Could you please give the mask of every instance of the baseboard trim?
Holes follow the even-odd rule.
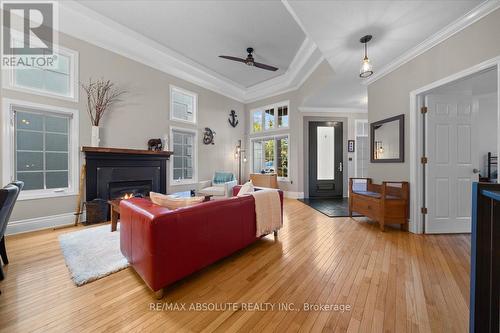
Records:
[[[301,199],[304,198],[304,192],[297,192],[289,191],[285,191],[284,194],[285,198],[297,199]]]
[[[7,224],[6,235],[10,235],[23,233],[64,226],[73,225],[75,217],[74,213],[66,213],[62,214],[33,218],[23,220],[11,221]],[[85,222],[85,212],[80,220]]]

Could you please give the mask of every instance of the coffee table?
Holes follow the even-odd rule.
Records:
[[[168,195],[176,198],[187,198],[192,197],[191,192],[192,191],[183,191],[179,192],[176,192]],[[199,195],[204,197],[204,201],[202,202],[210,201],[213,196],[214,195]]]
[[[117,230],[117,225],[120,214],[120,202],[125,199],[118,198],[120,199],[107,200],[110,207],[111,215],[111,232],[113,232]],[[185,191],[181,192],[178,192],[170,194],[172,197],[179,198],[186,198],[191,197],[191,191]],[[204,197],[204,202],[209,201],[213,195],[203,195]],[[149,199],[151,198],[147,197],[144,199],[151,200]]]
[[[120,203],[122,199],[112,199],[114,200],[109,200],[108,203],[110,207],[111,215],[111,232],[116,231],[117,227],[117,225],[120,213]]]

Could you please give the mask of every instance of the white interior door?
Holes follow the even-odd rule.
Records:
[[[426,168],[426,206],[428,211],[425,221],[425,233],[471,233],[471,187],[473,181],[478,181],[479,160],[476,147],[478,143],[477,126],[478,106],[472,97],[440,95],[428,95],[425,102],[428,109],[426,116],[426,154],[428,161]]]

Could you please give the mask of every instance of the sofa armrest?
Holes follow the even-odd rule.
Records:
[[[233,194],[233,189],[236,185],[237,187],[237,180],[235,180],[228,182],[224,183],[225,191],[226,198],[227,197],[231,197]]]

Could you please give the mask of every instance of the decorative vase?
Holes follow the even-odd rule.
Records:
[[[92,126],[91,139],[91,146],[94,147],[99,147],[100,138],[99,137],[99,126]]]
[[[169,149],[168,135],[164,135],[163,140],[163,149],[164,151],[168,151]]]

